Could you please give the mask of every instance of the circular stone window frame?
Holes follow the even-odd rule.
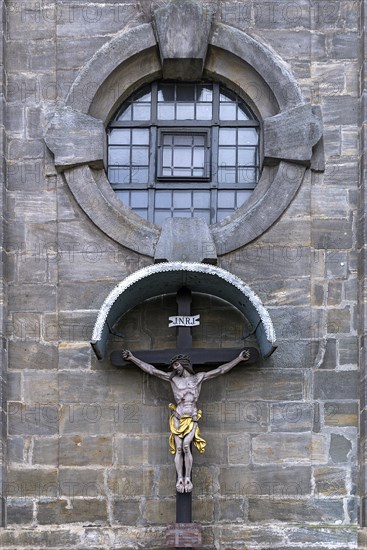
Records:
[[[117,198],[107,178],[105,170],[106,146],[106,128],[114,113],[124,100],[143,84],[162,78],[162,69],[159,48],[152,24],[146,23],[118,34],[98,50],[78,75],[67,96],[64,107],[57,111],[45,135],[46,144],[54,154],[56,168],[62,172],[74,197],[87,216],[109,237],[125,247],[143,255],[154,257],[155,247],[162,228],[141,218]],[[271,140],[279,141],[274,128],[292,127],[288,141],[294,149],[294,137],[297,133],[296,127],[303,112],[310,113],[311,106],[304,101],[299,86],[285,63],[270,49],[241,31],[221,23],[213,24],[204,65],[203,76],[223,83],[243,98],[258,117],[262,131],[267,124],[262,150],[271,154]],[[309,135],[309,158],[297,159],[292,151],[288,154],[289,144],[264,163],[258,183],[249,200],[225,219],[209,227],[219,256],[232,251],[258,238],[279,218],[289,205],[300,187],[315,144],[320,138],[320,131],[316,137]],[[98,146],[89,150],[94,138]],[[63,152],[69,148],[69,156]],[[77,137],[73,139],[73,128]]]

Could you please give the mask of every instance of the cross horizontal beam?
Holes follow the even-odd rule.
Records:
[[[232,360],[239,355],[241,349],[235,348],[221,348],[217,349],[207,348],[176,348],[172,349],[152,350],[142,350],[132,351],[133,355],[143,361],[151,364],[158,368],[163,367],[167,367],[172,357],[177,354],[186,354],[190,356],[194,366],[197,365],[214,368]],[[113,351],[110,356],[111,364],[117,367],[135,367],[132,363],[123,359],[121,351]],[[259,353],[256,348],[246,347],[250,354],[250,359],[245,362],[246,366],[256,363],[259,359]]]

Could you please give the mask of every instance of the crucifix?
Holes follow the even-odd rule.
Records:
[[[192,348],[192,331],[191,326],[178,325],[177,329],[176,348],[157,350],[139,350],[133,351],[133,354],[142,361],[148,362],[158,368],[167,367],[173,355],[178,354],[184,354],[190,356],[192,364],[206,368],[215,368],[225,362],[231,361],[239,352],[241,348]],[[190,316],[191,304],[192,298],[190,289],[186,287],[181,287],[177,293],[176,299],[178,308],[176,316],[182,318]],[[110,356],[111,364],[118,367],[128,367],[130,363],[123,358],[120,351],[113,351]],[[246,365],[257,363],[259,356],[257,348],[249,347],[250,357]]]
[[[170,436],[169,443],[171,453],[175,455],[175,465],[177,474],[176,487],[176,524],[192,523],[192,491],[193,487],[191,477],[193,459],[191,450],[192,442],[199,452],[204,452],[206,443],[200,434],[198,422],[201,417],[201,410],[197,408],[197,403],[203,382],[214,378],[228,372],[239,363],[244,361],[248,364],[254,363],[258,358],[258,352],[254,347],[243,350],[232,348],[210,349],[192,348],[192,340],[191,327],[178,325],[177,332],[176,350],[140,350],[132,352],[124,349],[122,353],[115,351],[111,353],[111,363],[116,366],[125,366],[132,362],[145,372],[170,383],[176,404],[170,404],[171,413],[170,422]],[[188,288],[183,287],[177,291],[178,319],[183,321],[191,319],[190,311],[191,293]],[[192,367],[192,358],[194,364],[213,367],[208,371],[195,373]],[[157,367],[169,364],[169,369],[164,371]]]

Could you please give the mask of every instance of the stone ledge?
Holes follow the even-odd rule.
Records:
[[[236,548],[245,548],[249,550],[267,549],[278,550],[293,549],[301,544],[309,550],[322,547],[323,550],[351,550],[366,550],[366,529],[360,529],[356,526],[315,524],[311,525],[271,522],[249,526],[242,523],[217,523],[215,527],[211,525],[202,525],[202,549],[212,549],[218,543],[222,550],[228,550],[233,549],[233,541],[236,541]],[[141,548],[161,549],[166,548],[165,543],[167,525],[163,524],[155,527],[143,527],[123,526],[118,528],[102,527],[91,527],[80,525],[74,525],[67,528],[50,525],[39,528],[26,529],[22,528],[0,530],[0,545],[3,550],[32,550],[37,547],[52,550],[57,550],[71,548],[75,550],[85,550],[94,548],[100,550],[108,550],[112,548],[122,548],[126,550],[133,550]]]

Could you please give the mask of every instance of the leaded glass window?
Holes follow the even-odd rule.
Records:
[[[259,178],[259,123],[240,97],[218,83],[185,83],[155,82],[139,90],[124,103],[108,127],[108,174],[109,180],[118,197],[135,212],[149,221],[159,224],[167,217],[204,217],[208,223],[215,223],[231,213],[248,199]]]

